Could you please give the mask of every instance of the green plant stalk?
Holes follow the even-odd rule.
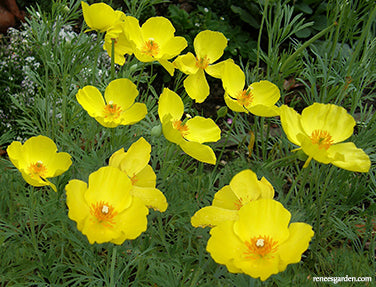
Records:
[[[96,49],[97,50],[96,53],[93,69],[92,80],[93,83],[95,83],[95,79],[97,66],[99,56],[100,48],[98,47],[100,43],[100,42],[102,39],[102,33],[98,32],[97,34]]]
[[[281,72],[283,72],[288,64],[301,54],[303,50],[304,50],[311,44],[320,38],[333,28],[334,26],[338,25],[337,22],[335,22],[317,34],[307,41],[300,47],[291,55],[290,55],[282,65],[280,69]]]
[[[299,185],[303,186],[305,185],[309,171],[309,168],[307,167],[302,167],[299,171],[298,175],[296,177],[285,198],[284,199],[284,204],[287,204],[290,199],[290,198],[300,179],[302,179],[301,184]]]
[[[265,1],[265,2],[262,19],[261,22],[259,30],[258,40],[257,49],[256,69],[257,72],[259,69],[260,56],[261,42],[261,38],[263,27],[267,12],[268,4],[268,0]]]
[[[111,81],[113,81],[115,76],[115,65],[114,67],[115,61],[114,63],[115,59],[115,54],[114,56],[115,50],[115,39],[111,39],[112,43],[111,41]]]
[[[118,246],[114,245],[112,251],[112,256],[110,270],[110,287],[114,287],[115,285],[114,273],[116,260],[117,254],[117,247]]]

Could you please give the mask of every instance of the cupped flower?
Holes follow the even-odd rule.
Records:
[[[88,185],[84,181],[73,179],[66,186],[67,205],[69,209],[68,215],[70,219],[77,223],[77,229],[83,233],[88,239],[90,244],[97,243],[111,242],[119,245],[128,239],[134,239],[147,229],[147,218],[148,210],[144,204],[139,198],[132,196],[130,192],[132,187],[131,181],[126,174],[117,168],[110,166],[100,168],[97,172],[90,173]]]
[[[184,82],[185,89],[188,95],[197,102],[201,103],[206,99],[209,94],[210,90],[208,83],[205,76],[205,72],[214,77],[219,78],[221,77],[224,61],[213,65],[223,54],[224,50],[227,46],[227,39],[222,33],[214,31],[206,30],[198,33],[194,40],[194,48],[196,56],[189,52],[187,54],[177,57],[173,63],[179,70],[188,75]]]
[[[221,131],[212,119],[208,119],[200,116],[196,116],[187,120],[181,120],[184,112],[184,104],[180,97],[174,92],[165,87],[159,99],[158,112],[160,120],[162,124],[162,130],[166,139],[180,146],[185,153],[198,160],[205,163],[214,164],[216,163],[216,157],[213,150],[209,146],[202,144],[206,142],[215,142],[219,140]]]
[[[180,52],[187,47],[187,41],[182,37],[174,35],[175,29],[169,20],[163,17],[150,17],[140,28],[138,21],[129,22],[127,32],[130,40],[134,42],[135,46],[134,50],[134,54],[139,61],[144,62],[150,62],[157,61],[169,72],[172,77],[174,73],[175,66],[170,62],[168,60],[180,54]]]
[[[125,16],[125,14],[121,17],[121,21],[119,21],[108,29],[105,36],[104,42],[103,49],[107,51],[108,55],[112,58],[113,57],[112,52],[112,45],[114,45],[114,63],[120,65],[124,65],[125,61],[125,54],[132,55],[134,48],[134,43],[129,40],[128,33],[128,29],[129,23],[135,22],[138,23],[137,19],[131,16]]]
[[[302,254],[308,247],[310,241],[314,234],[311,226],[305,223],[298,222],[289,224],[291,216],[290,212],[283,207],[282,204],[272,199],[260,199],[249,203],[243,206],[239,211],[239,217],[235,220],[224,221],[210,231],[211,236],[208,241],[207,246],[207,250],[215,261],[220,264],[226,265],[227,269],[233,273],[244,273],[254,278],[259,278],[263,281],[267,279],[272,275],[284,271],[288,264],[298,263],[301,259]]]
[[[131,145],[126,153],[123,148],[115,152],[110,158],[109,165],[119,168],[122,171],[131,179],[132,187],[130,193],[134,196],[140,198],[148,208],[152,208],[159,211],[164,212],[167,208],[168,205],[165,197],[161,191],[156,188],[156,176],[152,167],[148,164],[150,160],[151,145],[142,137],[140,139]]]
[[[128,79],[122,78],[124,79],[117,79],[109,83],[105,91],[103,100],[102,94],[95,86],[86,86],[78,91],[76,95],[77,100],[82,107],[87,111],[90,116],[96,119],[99,123],[105,127],[113,128],[122,125],[131,125],[138,122],[144,118],[147,113],[146,105],[142,103],[135,103],[135,99],[138,95],[138,91],[135,84],[134,84]]]
[[[225,186],[216,193],[211,206],[205,207],[197,211],[191,219],[191,224],[195,227],[205,227],[207,226],[212,227],[216,226],[222,222],[228,220],[234,220],[238,219],[238,212],[240,208],[250,202],[264,198],[268,198],[272,199],[274,196],[274,188],[266,178],[262,177],[259,181],[256,174],[252,170],[248,169],[240,172],[234,176],[230,182],[230,184]]]
[[[55,185],[46,179],[58,176],[68,170],[72,163],[70,154],[63,152],[58,153],[56,145],[51,139],[45,136],[40,135],[38,136],[29,138],[23,145],[17,141],[12,142],[8,147],[7,151],[9,158],[15,167],[21,172],[22,176],[27,183],[33,186],[40,187],[49,185],[56,192],[57,190]]]
[[[307,167],[312,158],[319,162],[326,164],[330,163],[338,167],[348,170],[358,172],[368,172],[371,164],[369,157],[363,150],[356,147],[352,142],[341,143],[353,134],[353,129],[356,123],[353,117],[342,107],[331,104],[314,103],[314,104],[304,109],[301,115],[291,108],[285,105],[280,107],[280,114],[282,127],[290,141],[300,147],[309,157],[303,167]]]
[[[91,28],[86,31],[96,30],[100,32],[106,32],[109,28],[117,23],[120,19],[123,13],[120,11],[115,11],[108,5],[104,3],[96,3],[89,5],[85,2],[81,1],[82,10],[84,19],[86,23],[89,28]]]
[[[225,92],[224,98],[227,105],[230,109],[236,112],[243,112],[247,113],[249,112],[255,115],[265,117],[270,117],[279,115],[279,108],[275,105],[280,97],[280,91],[276,85],[266,80],[252,83],[249,87],[245,87],[245,77],[244,73],[238,65],[230,61],[224,63],[222,81]]]

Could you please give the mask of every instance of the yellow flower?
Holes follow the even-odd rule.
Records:
[[[146,105],[142,103],[134,103],[135,99],[138,95],[138,91],[135,84],[134,84],[128,79],[117,79],[111,82],[110,82],[105,91],[104,100],[99,90],[93,86],[86,86],[78,91],[76,98],[80,105],[87,111],[89,115],[97,120],[102,126],[112,128],[121,125],[131,125],[138,122],[144,118],[147,113]]]
[[[174,37],[175,29],[169,20],[163,17],[150,17],[140,28],[138,21],[130,21],[127,26],[127,30],[130,40],[134,42],[135,46],[134,50],[134,54],[139,61],[144,62],[150,62],[157,61],[169,72],[171,76],[174,74],[174,65],[168,61],[179,54],[187,45],[186,40],[182,37]]]
[[[248,169],[240,172],[233,177],[229,185],[225,186],[214,195],[214,199],[212,205],[203,208],[196,212],[191,219],[191,224],[195,227],[204,227],[208,226],[212,227],[217,225],[226,220],[234,220],[238,219],[238,210],[249,202],[263,198],[268,198],[272,199],[274,196],[274,189],[270,183],[263,177],[258,181],[257,176],[252,170]]]
[[[177,144],[181,147],[183,151],[192,157],[202,162],[211,164],[215,164],[216,160],[216,156],[211,148],[203,143],[208,142],[215,142],[219,140],[221,131],[220,130],[213,120],[197,116],[186,121],[181,121],[184,111],[184,104],[180,97],[174,92],[165,87],[159,99],[158,113],[162,126],[163,133],[167,140]]]
[[[205,72],[214,77],[219,78],[221,77],[222,66],[224,62],[219,63],[215,65],[211,65],[215,62],[222,56],[227,44],[227,39],[222,33],[208,30],[206,30],[199,33],[194,40],[194,48],[196,55],[195,56],[190,52],[177,58],[174,63],[179,70],[188,75],[188,76],[184,81],[184,86],[188,95],[197,102],[201,103],[206,99],[209,94],[209,86],[205,77]]]
[[[225,90],[224,100],[229,108],[236,112],[243,112],[247,113],[250,112],[255,115],[259,116],[268,117],[277,116],[279,113],[279,108],[274,104],[280,99],[280,91],[276,85],[266,80],[252,83],[248,88],[244,88],[245,84],[245,75],[238,65],[228,60],[224,65],[222,78],[223,86]]]
[[[126,153],[123,148],[114,153],[110,158],[109,165],[116,167],[123,171],[131,179],[132,187],[130,193],[134,196],[140,198],[148,208],[152,208],[159,211],[164,212],[167,208],[168,205],[165,197],[162,192],[156,189],[156,176],[152,168],[148,163],[150,159],[151,146],[142,136],[139,140],[131,145]]]
[[[133,42],[129,40],[128,33],[128,29],[129,23],[134,22],[138,23],[137,19],[131,16],[125,16],[125,14],[121,18],[121,20],[107,30],[103,47],[103,49],[107,51],[108,55],[112,58],[112,43],[114,40],[114,62],[119,65],[124,65],[125,61],[124,55],[127,54],[131,55],[133,52],[134,46]]]
[[[309,157],[303,167],[307,167],[312,158],[319,162],[326,164],[330,163],[338,167],[348,170],[358,172],[368,172],[371,164],[368,156],[363,150],[358,148],[352,142],[340,143],[353,135],[353,129],[356,123],[352,116],[342,107],[331,104],[314,103],[314,104],[304,109],[300,115],[293,109],[285,105],[280,108],[280,114],[282,126],[289,140],[300,147]]]
[[[119,245],[128,239],[134,239],[147,229],[147,218],[148,210],[140,199],[129,194],[133,185],[127,175],[117,168],[110,166],[100,168],[97,172],[90,173],[88,186],[84,181],[73,179],[66,186],[67,205],[69,209],[68,217],[77,223],[77,227],[88,239],[90,244],[97,243],[111,242]]]
[[[10,144],[7,149],[8,156],[13,164],[21,173],[25,181],[31,185],[39,187],[50,185],[54,191],[57,191],[56,186],[46,179],[58,176],[68,170],[72,163],[70,154],[63,152],[57,153],[57,148],[54,142],[50,138],[40,135],[35,137],[32,137],[26,141],[23,145],[19,142],[15,141]]]
[[[263,281],[270,277],[272,274],[276,274],[285,270],[288,264],[298,263],[301,259],[301,256],[308,247],[310,241],[314,234],[311,226],[307,224],[298,222],[289,224],[291,216],[290,212],[283,207],[282,204],[272,199],[260,199],[249,203],[243,206],[239,211],[239,216],[237,220],[233,221],[225,221],[210,230],[211,236],[207,244],[207,250],[215,261],[220,264],[224,264],[231,273],[244,273],[254,278],[259,278]]]
[[[104,32],[108,30],[112,26],[116,24],[120,19],[123,13],[123,12],[119,11],[115,11],[108,5],[104,3],[95,3],[89,6],[86,2],[81,1],[82,10],[84,19],[87,25],[91,28],[86,31],[97,30],[100,32]]]

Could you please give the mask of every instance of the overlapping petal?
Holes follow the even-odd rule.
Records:
[[[201,103],[206,99],[210,92],[210,88],[205,76],[204,70],[200,69],[194,74],[189,74],[183,83],[186,91],[189,96],[198,103]]]
[[[187,126],[188,131],[184,138],[189,141],[192,141],[200,143],[211,142],[215,142],[219,140],[221,135],[221,131],[212,119],[205,118],[203,117],[197,116],[193,118],[188,120],[185,125]]]
[[[210,64],[215,62],[224,54],[224,50],[227,46],[227,39],[221,32],[206,30],[201,32],[194,38],[194,48],[197,58],[208,58]]]

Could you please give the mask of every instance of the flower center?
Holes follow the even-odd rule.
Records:
[[[310,139],[312,144],[318,144],[319,148],[319,149],[323,149],[327,150],[332,144],[333,142],[332,137],[327,131],[323,130],[314,130],[311,135]]]
[[[148,39],[150,40],[145,41],[145,42],[141,50],[142,53],[152,57],[154,57],[158,54],[160,50],[159,45],[155,42],[153,38]]]
[[[257,236],[252,238],[251,237],[250,241],[246,241],[245,244],[247,248],[247,251],[243,253],[245,254],[247,259],[262,259],[260,258],[270,259],[274,258],[273,252],[274,254],[277,250],[278,246],[278,242],[273,240],[270,236]]]
[[[240,105],[248,107],[253,101],[253,99],[254,97],[251,90],[249,89],[248,89],[246,90],[239,91],[238,96],[237,94],[237,99],[236,99]]]
[[[131,178],[130,176],[130,178],[132,185],[135,185],[136,183],[139,179],[137,177],[135,173]]]
[[[43,163],[42,161],[36,161],[38,162],[29,165],[28,169],[29,175],[33,178],[37,179],[42,178],[44,178],[47,171],[47,169]]]
[[[114,208],[109,204],[102,201],[96,203],[91,205],[90,213],[94,216],[99,224],[103,224],[106,227],[111,227],[115,224],[114,219],[114,218],[118,213],[114,211]]]
[[[177,120],[173,122],[173,127],[179,131],[183,137],[187,135],[189,132],[189,131],[188,127],[179,120]]]
[[[200,59],[196,57],[196,65],[197,67],[205,70],[208,66],[209,64],[209,60],[206,55],[205,57],[201,58]]]
[[[104,117],[107,118],[114,120],[112,119],[117,119],[120,115],[122,111],[123,110],[111,101],[104,107]]]

